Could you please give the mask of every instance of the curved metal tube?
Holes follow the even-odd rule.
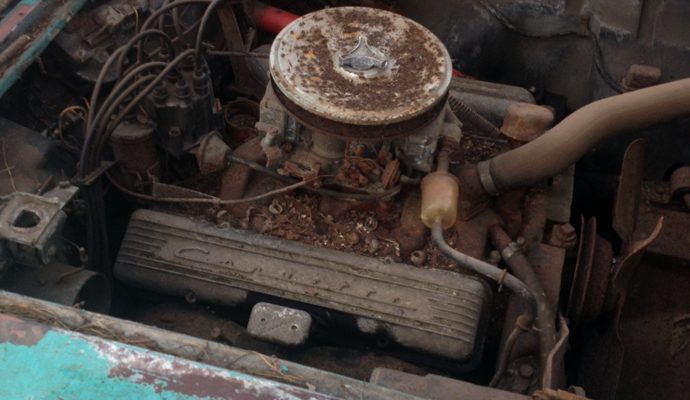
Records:
[[[615,96],[594,102],[574,112],[560,123],[532,142],[478,164],[478,168],[484,188],[490,194],[496,194],[520,187],[530,186],[543,181],[561,172],[574,163],[592,147],[606,138],[659,123],[690,115],[690,79],[684,79]]]
[[[534,268],[526,257],[519,248],[516,249],[514,243],[505,231],[499,226],[492,226],[489,231],[492,241],[494,245],[501,253],[504,260],[518,279],[522,280],[534,295],[537,306],[537,316],[536,325],[539,334],[540,352],[540,357],[542,368],[547,365],[548,357],[556,343],[556,313],[548,299],[544,287],[535,272]]]
[[[535,320],[537,305],[534,294],[530,290],[524,283],[513,275],[509,274],[493,265],[478,259],[469,256],[459,251],[448,245],[443,236],[443,228],[440,221],[435,223],[432,228],[432,239],[434,243],[441,252],[448,257],[457,262],[463,267],[486,277],[501,284],[506,287],[523,300],[526,306],[523,314],[529,320],[530,324]]]
[[[503,270],[481,260],[468,256],[448,245],[443,236],[442,222],[438,221],[432,225],[432,241],[443,254],[459,263],[463,267],[502,284],[523,300],[525,304],[523,313],[517,320],[497,360],[497,367],[489,386],[496,386],[507,368],[509,357],[518,338],[522,333],[530,330],[538,314],[537,302],[533,293],[521,280]]]

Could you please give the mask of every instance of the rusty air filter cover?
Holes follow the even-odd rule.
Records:
[[[398,137],[411,133],[433,120],[443,109],[452,74],[452,63],[446,48],[434,34],[416,22],[394,13],[365,7],[343,7],[322,10],[307,15],[295,21],[280,32],[272,46],[270,57],[270,68],[273,85],[277,96],[288,110],[307,126],[345,138],[369,139]]]

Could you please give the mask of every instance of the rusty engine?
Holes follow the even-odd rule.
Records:
[[[372,383],[432,399],[467,391],[467,398],[518,398],[527,393],[541,399],[620,398],[619,380],[636,376],[623,363],[622,326],[634,326],[624,308],[646,251],[673,263],[690,259],[682,221],[688,221],[688,167],[669,158],[662,178],[645,172],[643,139],[627,140],[616,182],[580,179],[575,171],[597,157],[589,152],[605,139],[690,116],[690,80],[661,83],[661,68],[634,64],[618,82],[602,63],[601,32],[592,31],[593,22],[567,13],[556,23],[573,29],[544,35],[512,23],[507,15],[489,2],[477,1],[473,10],[492,21],[523,40],[581,40],[594,46],[592,95],[586,102],[576,83],[564,84],[543,67],[539,70],[563,97],[539,88],[488,82],[458,71],[475,63],[480,48],[467,52],[413,4],[384,2],[276,2],[296,14],[257,1],[164,1],[104,2],[79,11],[28,73],[41,77],[21,84],[45,85],[46,71],[62,63],[74,70],[55,81],[69,83],[67,92],[41,86],[42,104],[63,110],[42,136],[3,118],[2,154],[5,170],[0,211],[0,287],[14,292],[150,324],[211,339],[349,375]],[[414,391],[399,382],[421,378],[428,392]],[[676,333],[688,320],[673,319]],[[525,82],[512,73],[503,82]],[[687,73],[687,63],[669,67]],[[526,15],[548,9],[527,7]],[[645,341],[627,337],[639,349]],[[598,8],[595,17],[607,20]]]

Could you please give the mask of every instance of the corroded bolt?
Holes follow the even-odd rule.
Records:
[[[268,210],[271,214],[276,215],[282,214],[283,210],[283,208],[280,204],[276,202],[273,202],[268,206]]]
[[[377,219],[371,216],[368,216],[365,220],[364,224],[368,231],[375,231],[377,228],[379,224]]]
[[[626,91],[630,91],[655,85],[660,81],[662,73],[661,69],[655,66],[643,65],[639,64],[635,64],[630,66],[626,75],[622,81],[622,84]]]
[[[487,261],[492,264],[496,265],[500,262],[502,257],[501,256],[500,252],[496,250],[492,250],[489,254],[488,256],[488,260]]]
[[[516,239],[516,244],[517,244],[519,248],[524,248],[524,247],[526,244],[526,239],[523,237],[521,236]]]
[[[222,330],[221,328],[216,326],[217,327],[213,327],[210,333],[211,338],[215,340],[221,338],[222,334]]]
[[[369,247],[368,249],[370,253],[375,253],[380,249],[381,245],[378,239],[374,238],[369,242]]]
[[[197,298],[196,294],[192,291],[188,291],[184,296],[187,303],[192,304],[196,303],[197,299]]]
[[[413,251],[410,255],[410,260],[414,266],[422,266],[426,260],[426,255],[424,251],[420,250],[415,250],[417,251]]]
[[[519,375],[524,378],[530,378],[533,376],[535,371],[533,366],[525,363],[520,365],[518,371]]]
[[[352,231],[347,233],[343,236],[348,245],[353,246],[359,243],[360,239],[359,235],[355,232]]]
[[[559,231],[563,238],[576,238],[576,231],[574,227],[572,225],[568,224],[564,224],[559,226]]]
[[[568,224],[561,224],[553,227],[551,240],[550,239],[550,244],[559,247],[568,248],[572,248],[577,242],[577,234],[576,230],[572,225]]]

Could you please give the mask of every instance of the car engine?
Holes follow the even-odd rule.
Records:
[[[12,342],[16,328],[4,314],[123,346],[166,354],[202,367],[244,372],[242,391],[268,379],[298,398],[382,398],[553,399],[682,398],[688,389],[682,366],[690,362],[686,290],[690,286],[687,226],[690,203],[688,121],[690,114],[689,29],[677,24],[690,10],[683,2],[626,2],[633,19],[606,0],[575,2],[457,0],[424,5],[408,1],[239,1],[205,0],[5,3],[0,29],[0,146],[0,344]],[[172,383],[170,371],[133,362],[108,375],[136,380],[139,373]],[[199,398],[237,398],[216,381],[191,388]],[[258,389],[246,398],[262,398]]]

